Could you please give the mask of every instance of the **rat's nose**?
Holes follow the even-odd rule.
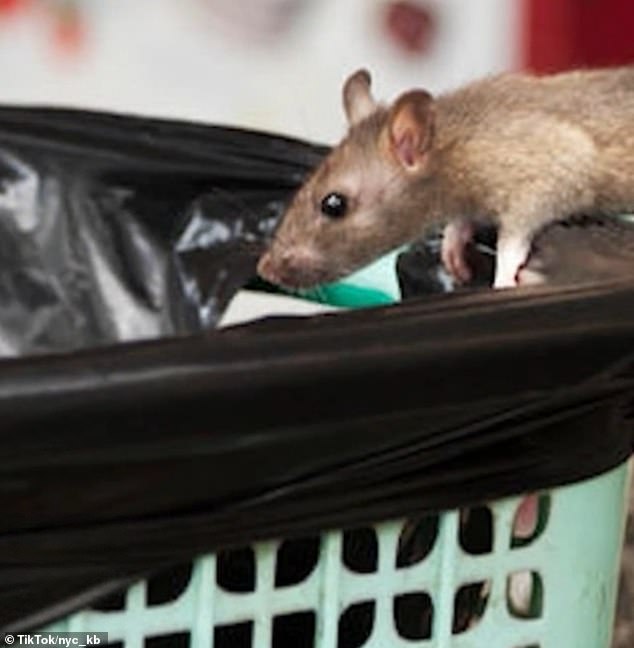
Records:
[[[273,283],[277,283],[295,272],[297,262],[296,255],[290,250],[286,250],[281,253],[276,253],[269,249],[260,259],[258,263],[257,270],[258,274],[265,279]]]
[[[303,248],[295,248],[291,249],[286,249],[280,252],[273,250],[267,251],[260,259],[258,263],[257,270],[259,275],[271,283],[296,287],[305,282],[305,276],[312,275],[314,268],[315,258],[310,251]]]
[[[266,253],[262,255],[258,263],[257,268],[257,273],[263,278],[270,281],[275,281],[274,273],[273,262],[272,256],[270,252],[266,252]]]

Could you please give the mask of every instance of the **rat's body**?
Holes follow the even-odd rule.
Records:
[[[369,74],[360,70],[344,86],[344,101],[351,126],[347,137],[333,150],[297,194],[284,217],[270,249],[260,262],[260,273],[274,281],[291,286],[304,286],[333,280],[352,271],[396,247],[419,238],[431,224],[448,223],[442,256],[449,270],[461,280],[469,278],[463,255],[474,222],[492,222],[498,225],[498,256],[495,285],[501,287],[515,285],[516,275],[528,256],[532,239],[545,225],[578,213],[622,213],[634,210],[634,67],[596,71],[579,71],[544,77],[508,74],[486,79],[434,99],[425,91],[412,91],[401,96],[390,109],[376,105],[369,93]]]

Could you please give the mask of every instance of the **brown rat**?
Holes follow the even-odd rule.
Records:
[[[421,237],[430,225],[446,224],[442,259],[451,273],[463,282],[470,277],[463,253],[476,222],[489,222],[499,227],[495,287],[513,286],[527,258],[534,236],[550,223],[576,213],[624,213],[634,209],[634,66],[610,69],[576,71],[543,77],[511,73],[488,78],[435,98],[422,89],[405,92],[389,108],[376,103],[370,93],[370,74],[362,69],[351,76],[344,85],[343,100],[350,127],[347,136],[334,148],[295,195],[259,265],[259,274],[274,282],[294,288],[333,281],[367,264],[391,250]]]

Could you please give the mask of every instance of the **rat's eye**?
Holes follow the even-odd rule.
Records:
[[[339,218],[345,216],[347,209],[347,200],[345,196],[337,192],[333,192],[326,195],[321,202],[321,212],[325,215],[331,218]]]

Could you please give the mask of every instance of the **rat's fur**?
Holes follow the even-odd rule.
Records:
[[[490,221],[499,226],[496,286],[513,285],[519,268],[526,260],[534,235],[547,224],[577,213],[620,213],[634,209],[634,66],[602,70],[577,71],[541,77],[509,73],[481,80],[432,100],[424,91],[405,93],[390,109],[369,103],[369,74],[360,71],[348,80],[343,99],[352,125],[346,137],[328,156],[298,192],[282,220],[272,244],[258,266],[262,276],[288,286],[307,286],[334,280],[366,264],[394,248],[420,237],[431,224],[453,222],[453,227],[464,232],[469,221]],[[348,214],[339,220],[329,219],[320,212],[320,200],[333,190],[347,195],[350,206]],[[461,249],[453,249],[444,256],[454,274],[460,274]],[[459,236],[446,240],[467,241]]]

